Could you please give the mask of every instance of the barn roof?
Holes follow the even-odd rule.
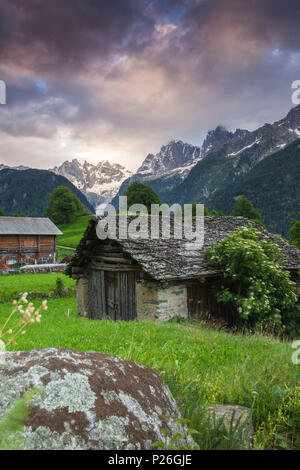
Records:
[[[204,247],[200,250],[187,251],[185,247],[187,240],[169,239],[155,239],[138,239],[116,240],[117,244],[140,266],[142,270],[156,280],[180,280],[198,278],[217,274],[221,271],[208,265],[203,256],[203,252],[206,248],[219,242],[239,227],[248,226],[250,221],[241,217],[217,217],[205,217],[204,234]],[[86,267],[93,256],[93,252],[99,244],[106,243],[97,238],[96,231],[97,222],[102,218],[92,217],[83,238],[77,248],[76,252],[67,268],[67,274],[72,275],[72,267]],[[262,232],[262,236],[267,237],[279,247],[282,252],[286,270],[297,270],[299,265],[300,251],[294,246],[289,244],[279,237],[271,234],[259,225],[251,222],[257,229]],[[194,216],[192,224],[195,228],[196,221]],[[130,216],[128,222],[135,218]]]
[[[12,217],[0,216],[0,235],[62,235],[62,233],[56,226],[49,218],[43,218],[21,217]]]

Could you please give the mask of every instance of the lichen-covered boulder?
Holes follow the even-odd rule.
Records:
[[[34,388],[41,389],[41,393],[36,394],[30,404],[29,415],[24,428],[24,449],[74,449],[139,450],[151,448],[151,444],[157,440],[164,441],[167,449],[168,441],[162,430],[168,428],[171,432],[171,436],[178,432],[184,436],[185,430],[177,421],[180,416],[171,393],[158,374],[148,367],[96,352],[78,352],[70,350],[54,348],[17,353],[5,353],[5,359],[0,366],[0,421],[6,415],[20,397],[28,390]],[[188,437],[188,446],[194,445],[192,439]]]

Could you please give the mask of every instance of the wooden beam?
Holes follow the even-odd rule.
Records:
[[[83,268],[79,267],[72,267],[72,274],[82,274],[84,272]]]
[[[138,271],[140,270],[139,266],[121,265],[115,264],[115,265],[95,263],[91,263],[91,268],[92,270],[109,271],[117,272],[120,271]]]
[[[133,262],[129,259],[122,258],[116,257],[96,256],[95,259],[97,261],[102,261],[110,263],[125,264],[131,265],[132,263]]]

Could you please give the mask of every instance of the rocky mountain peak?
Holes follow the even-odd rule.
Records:
[[[150,174],[158,176],[177,169],[187,167],[197,161],[200,157],[201,151],[200,147],[194,146],[190,144],[182,142],[181,140],[172,140],[169,144],[162,146],[160,151],[156,154],[148,154],[142,165],[137,172],[139,174]]]
[[[224,127],[220,125],[213,130],[209,131],[201,147],[192,145],[179,140],[172,140],[167,145],[163,145],[157,154],[148,154],[140,168],[138,169],[137,174],[146,176],[161,176],[171,172],[177,171],[181,173],[182,177],[186,176],[192,167],[208,154],[229,141],[245,136],[249,131],[238,129],[234,132],[230,132]]]
[[[203,142],[201,150],[202,156],[206,156],[210,152],[212,152],[222,145],[232,140],[245,136],[249,132],[246,130],[238,129],[234,132],[229,132],[224,126],[219,125],[215,129],[208,132],[207,136]]]
[[[68,179],[79,189],[86,195],[88,199],[94,206],[103,203],[108,202],[114,197],[123,181],[127,178],[131,176],[132,173],[120,164],[111,164],[108,160],[102,161],[95,165],[89,162],[80,163],[76,158],[71,161],[66,161],[61,165],[50,170],[56,174],[64,176]]]

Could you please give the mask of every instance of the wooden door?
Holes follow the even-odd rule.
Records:
[[[119,320],[126,321],[135,320],[137,315],[136,312],[136,272],[117,272],[92,269],[89,275],[88,282],[89,310],[89,318],[105,319],[115,321]]]
[[[88,317],[91,318],[102,319],[106,319],[106,306],[105,283],[104,271],[96,270],[92,269],[89,273],[88,278]]]
[[[106,302],[106,307],[107,317],[112,320],[116,321],[119,317],[119,306],[118,283],[118,276],[116,272],[105,272],[105,280]]]
[[[201,315],[206,312],[207,303],[207,299],[205,287],[199,283],[195,283],[188,286],[187,290],[188,302],[188,307],[189,317],[194,318],[201,318]]]
[[[131,321],[137,319],[136,304],[136,272],[118,272],[119,297],[119,319],[125,321]]]

